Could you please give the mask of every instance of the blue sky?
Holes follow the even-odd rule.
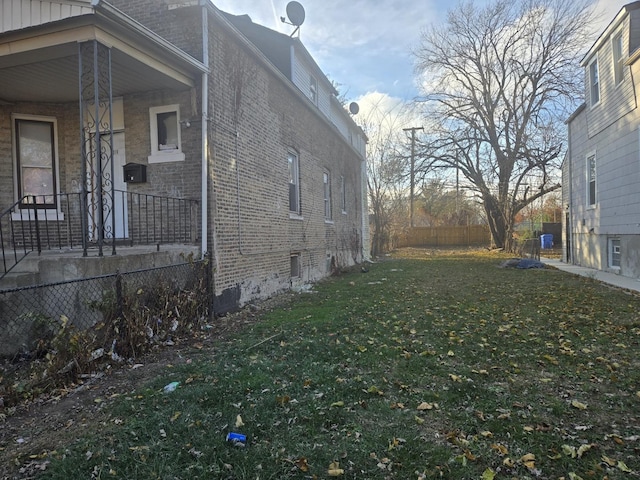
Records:
[[[326,74],[340,85],[339,89],[350,100],[357,100],[373,92],[404,100],[410,100],[418,94],[413,73],[413,58],[410,52],[419,45],[421,31],[430,24],[443,22],[449,9],[457,5],[455,0],[298,0],[305,8],[305,21],[301,28],[300,38],[316,61]],[[294,28],[281,22],[279,17],[286,16],[287,0],[213,0],[214,4],[223,11],[235,14],[248,14],[253,21],[283,33],[291,33]],[[600,18],[598,30],[604,29],[621,7],[633,0],[597,0],[596,10]],[[479,4],[486,0],[474,0]]]

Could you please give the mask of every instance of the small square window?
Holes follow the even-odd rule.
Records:
[[[153,107],[149,108],[150,116],[150,132],[151,154],[148,158],[149,163],[184,161],[185,156],[181,148],[181,130],[179,105],[167,105],[169,106]]]
[[[610,238],[609,241],[609,266],[613,268],[620,268],[621,264],[621,244],[620,239],[616,238]]]

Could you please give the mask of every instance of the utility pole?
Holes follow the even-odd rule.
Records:
[[[414,199],[415,177],[415,134],[416,130],[424,130],[424,127],[412,127],[410,128],[404,128],[403,131],[411,131],[411,154],[410,177],[410,227],[413,228],[414,226]]]

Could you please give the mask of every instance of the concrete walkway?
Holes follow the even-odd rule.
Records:
[[[590,268],[564,263],[558,259],[554,259],[541,257],[540,261],[546,265],[554,267],[560,270],[574,274],[592,278],[601,282],[621,288],[640,292],[640,279],[627,277]]]

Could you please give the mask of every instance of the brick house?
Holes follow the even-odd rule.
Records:
[[[566,208],[563,224],[563,241],[564,257],[567,262],[635,278],[640,278],[640,136],[640,110],[638,106],[640,63],[640,2],[633,2],[623,7],[590,48],[582,60],[585,78],[585,101],[568,120],[569,148],[563,164],[563,204]]]
[[[46,249],[82,252],[82,256],[102,263],[105,271],[132,246],[149,245],[153,247],[138,256],[153,265],[178,261],[167,251],[211,256],[217,314],[292,287],[320,279],[335,270],[365,260],[368,242],[365,165],[366,137],[337,99],[335,90],[299,40],[234,17],[221,12],[209,1],[136,0],[2,1],[0,16],[0,225],[4,282],[19,268],[23,252],[33,258],[36,240]],[[294,47],[288,70],[278,63],[279,53],[266,49],[251,35],[252,28]],[[88,274],[81,269],[39,272],[32,281],[64,280]],[[124,263],[139,266],[143,260]]]

